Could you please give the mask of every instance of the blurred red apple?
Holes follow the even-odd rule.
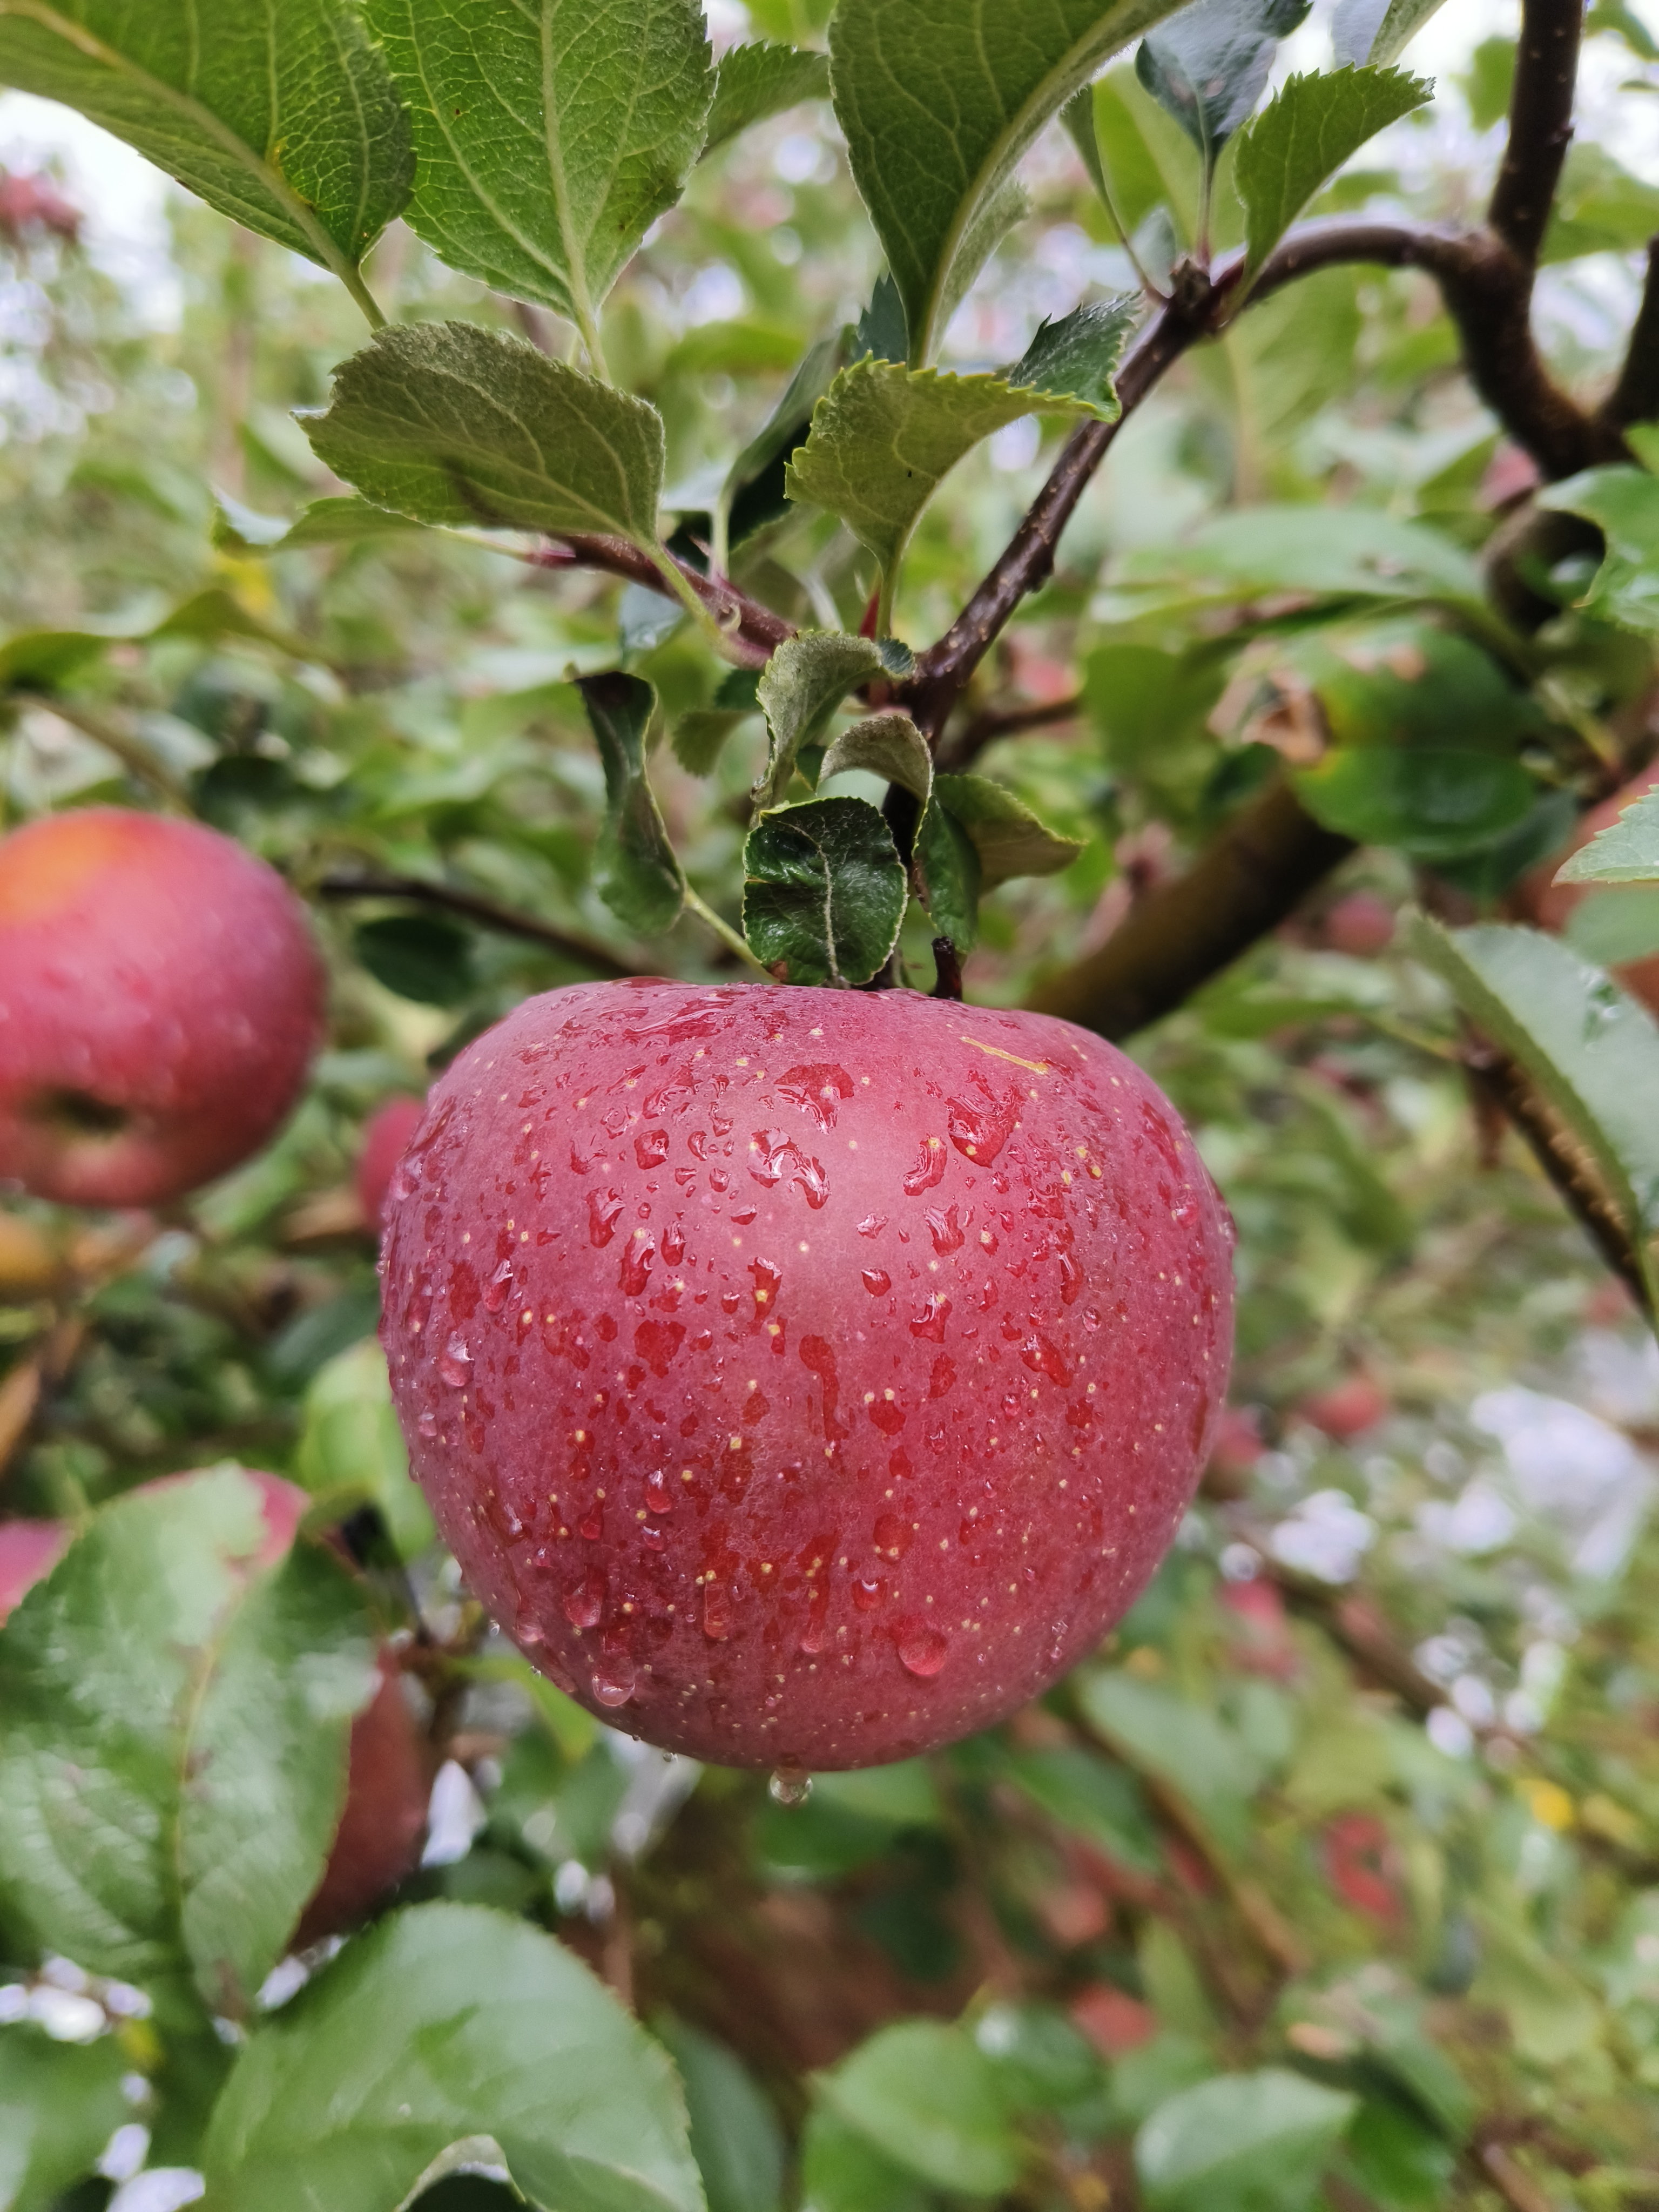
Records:
[[[1569,843],[1524,877],[1513,895],[1513,903],[1522,917],[1552,934],[1562,933],[1572,911],[1598,886],[1586,884],[1557,884],[1553,879],[1559,868],[1596,835],[1616,821],[1624,809],[1659,785],[1659,766],[1657,763],[1582,817]],[[1659,1015],[1659,953],[1613,970],[1623,988]]]
[[[1334,951],[1356,957],[1374,957],[1388,948],[1395,933],[1395,910],[1376,893],[1361,890],[1349,894],[1336,901],[1322,917],[1322,932],[1325,943]]]
[[[380,1688],[352,1723],[349,1748],[347,1790],[340,1821],[321,1880],[295,1930],[293,1943],[297,1948],[359,1923],[380,1897],[408,1875],[419,1860],[433,1777],[427,1747],[403,1694],[395,1657],[381,1652]],[[71,1531],[61,1522],[19,1520],[0,1522],[0,1623],[32,1585],[46,1576],[69,1547]],[[260,1489],[266,1536],[258,1551],[245,1563],[249,1574],[270,1568],[286,1555],[310,1501],[304,1492],[265,1471],[243,1470]],[[175,1475],[143,1487],[158,1488],[190,1479]]]
[[[364,1124],[355,1177],[356,1192],[365,1218],[371,1227],[379,1227],[392,1175],[424,1112],[424,1102],[410,1097],[397,1097],[382,1103]]]
[[[1145,1584],[1182,1519],[1224,1401],[1231,1343],[1231,1223],[1184,1127],[1146,1075],[1109,1045],[1057,1019],[888,994],[765,987],[704,988],[649,981],[575,987],[531,1000],[468,1048],[441,1079],[388,1195],[382,1332],[413,1467],[474,1590],[538,1666],[582,1702],[656,1744],[732,1765],[846,1768],[902,1758],[989,1724],[1036,1694],[1094,1647]]]
[[[1297,1403],[1296,1410],[1301,1418],[1334,1442],[1347,1443],[1377,1425],[1390,1412],[1390,1401],[1380,1385],[1370,1376],[1357,1370],[1325,1390],[1309,1395]]]
[[[232,841],[193,823],[99,807],[38,820],[0,841],[0,1179],[66,1204],[131,1206],[167,1201],[222,1175],[262,1146],[295,1105],[323,1027],[324,974],[301,906],[274,871]]]

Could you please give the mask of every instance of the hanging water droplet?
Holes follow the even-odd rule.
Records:
[[[438,1363],[439,1373],[446,1384],[453,1389],[464,1389],[471,1379],[471,1353],[459,1333],[453,1334]]]
[[[600,1570],[594,1568],[588,1571],[579,1582],[571,1585],[566,1591],[563,1602],[566,1615],[573,1626],[585,1629],[597,1626],[602,1615],[607,1593],[606,1578]]]
[[[781,1766],[774,1771],[769,1780],[769,1796],[774,1802],[785,1808],[794,1809],[805,1805],[810,1798],[812,1789],[812,1778],[798,1768],[788,1766]]]
[[[948,1640],[940,1632],[926,1626],[916,1626],[905,1631],[896,1639],[897,1656],[907,1671],[924,1680],[939,1674],[948,1653]]]
[[[620,1707],[634,1696],[637,1680],[637,1669],[627,1658],[606,1658],[594,1671],[590,1679],[591,1693],[599,1704],[609,1708]]]

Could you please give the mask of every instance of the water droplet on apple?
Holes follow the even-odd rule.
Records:
[[[483,1303],[487,1312],[493,1316],[500,1314],[506,1302],[513,1278],[514,1269],[510,1260],[503,1260],[483,1291]]]
[[[431,1441],[436,1437],[438,1431],[437,1416],[430,1408],[425,1408],[419,1415],[416,1425],[418,1433],[423,1440]]]
[[[635,1694],[637,1680],[637,1670],[631,1662],[624,1658],[607,1658],[592,1673],[589,1682],[592,1694],[599,1704],[609,1708],[616,1708],[626,1704]]]
[[[875,1610],[881,1603],[884,1594],[884,1584],[879,1577],[856,1577],[852,1587],[853,1601],[858,1610],[867,1613]]]
[[[666,1540],[665,1534],[659,1528],[649,1523],[641,1523],[640,1527],[641,1539],[646,1548],[659,1553],[666,1548]]]
[[[856,1233],[866,1238],[875,1237],[886,1226],[886,1218],[872,1214],[866,1217],[856,1224]]]
[[[798,1768],[788,1766],[781,1766],[773,1771],[769,1782],[769,1796],[774,1802],[787,1809],[794,1809],[805,1805],[811,1796],[812,1778]]]
[[[471,1353],[459,1333],[453,1334],[438,1363],[439,1372],[445,1383],[454,1389],[464,1389],[471,1379]]]
[[[862,1280],[867,1291],[872,1295],[880,1296],[886,1294],[891,1289],[891,1278],[884,1269],[872,1268],[862,1271]]]
[[[676,1223],[665,1229],[662,1238],[661,1249],[664,1259],[671,1265],[677,1265],[684,1256],[685,1243],[683,1229]]]
[[[574,1626],[585,1629],[597,1626],[602,1615],[607,1593],[606,1579],[602,1571],[593,1568],[587,1571],[580,1581],[569,1586],[565,1594],[563,1603],[566,1616]]]
[[[659,1468],[647,1475],[645,1485],[645,1493],[647,1508],[654,1514],[659,1516],[673,1511],[676,1504],[676,1497],[665,1470]]]
[[[716,1584],[705,1584],[702,1613],[702,1627],[705,1636],[713,1641],[724,1641],[730,1637],[732,1627],[727,1594]]]
[[[1083,1274],[1076,1261],[1068,1252],[1061,1252],[1059,1260],[1061,1299],[1067,1306],[1074,1303],[1083,1289]]]
[[[909,1673],[923,1680],[931,1679],[940,1672],[948,1654],[948,1640],[941,1632],[925,1626],[907,1629],[896,1639],[896,1651],[901,1662]]]
[[[634,1147],[637,1164],[641,1170],[647,1170],[665,1161],[669,1152],[669,1138],[665,1129],[659,1128],[642,1133],[636,1136]]]

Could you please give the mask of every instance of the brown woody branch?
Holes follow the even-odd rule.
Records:
[[[707,577],[687,562],[676,559],[675,564],[696,596],[726,630],[736,653],[750,665],[763,666],[778,645],[794,635],[793,625],[725,580]],[[550,568],[577,566],[597,569],[645,586],[668,599],[675,596],[656,561],[627,540],[599,534],[569,533],[535,558],[537,565]]]
[[[618,981],[638,972],[599,943],[562,930],[482,896],[417,877],[362,873],[325,875],[315,887],[319,896],[334,902],[374,899],[400,900],[446,910],[465,917],[490,930],[534,943],[600,977]]]
[[[1074,720],[1084,710],[1085,696],[1080,692],[1058,701],[1012,708],[984,710],[953,735],[942,740],[936,751],[936,767],[944,772],[961,772],[988,746],[1000,738]]]
[[[1600,410],[1601,421],[1620,428],[1629,423],[1648,421],[1659,415],[1659,236],[1650,240],[1643,295],[1620,375]]]
[[[1529,271],[1537,263],[1572,128],[1572,116],[1583,10],[1583,0],[1523,0],[1505,150],[1488,209],[1489,228]]]

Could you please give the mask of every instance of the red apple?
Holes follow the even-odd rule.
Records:
[[[380,1105],[364,1125],[355,1176],[356,1193],[367,1222],[374,1228],[380,1224],[386,1194],[394,1170],[424,1112],[424,1102],[410,1097],[395,1097]]]
[[[294,1935],[296,1948],[361,1922],[379,1898],[410,1874],[420,1858],[432,1774],[425,1743],[400,1689],[396,1660],[382,1651],[380,1688],[353,1723],[349,1738],[346,1798],[325,1871]],[[0,1522],[0,1623],[31,1586],[48,1574],[69,1546],[71,1532],[62,1522]],[[311,1500],[295,1486],[262,1470],[243,1470],[260,1487],[265,1534],[259,1549],[246,1564],[249,1573],[269,1568],[285,1556]],[[144,1487],[164,1487],[190,1478],[173,1475]]]
[[[294,1106],[323,1028],[324,973],[301,908],[275,871],[230,840],[193,823],[99,807],[38,820],[0,841],[0,1178],[65,1204],[131,1206],[164,1202],[221,1176],[262,1146]]]
[[[641,982],[578,986],[532,1000],[469,1047],[440,1080],[388,1196],[382,1332],[413,1467],[474,1590],[538,1666],[583,1703],[658,1745],[732,1765],[850,1768],[904,1757],[990,1723],[1032,1697],[1093,1648],[1147,1581],[1185,1510],[1224,1401],[1231,1342],[1231,1223],[1186,1130],[1152,1081],[1116,1049],[1060,1020],[886,993]]]
[[[1521,880],[1512,902],[1523,917],[1553,935],[1563,931],[1571,913],[1596,886],[1586,884],[1556,884],[1553,877],[1570,857],[1618,819],[1622,811],[1659,785],[1659,764],[1655,764],[1582,817],[1569,843]],[[1613,970],[1623,988],[1659,1015],[1659,953]]]
[[[1374,892],[1357,890],[1336,901],[1324,915],[1321,927],[1325,943],[1333,950],[1356,957],[1373,957],[1385,951],[1393,940],[1395,927],[1395,909]]]
[[[1302,1419],[1338,1443],[1351,1441],[1378,1425],[1390,1412],[1390,1401],[1373,1377],[1357,1370],[1323,1391],[1311,1394],[1298,1402],[1296,1410]]]

